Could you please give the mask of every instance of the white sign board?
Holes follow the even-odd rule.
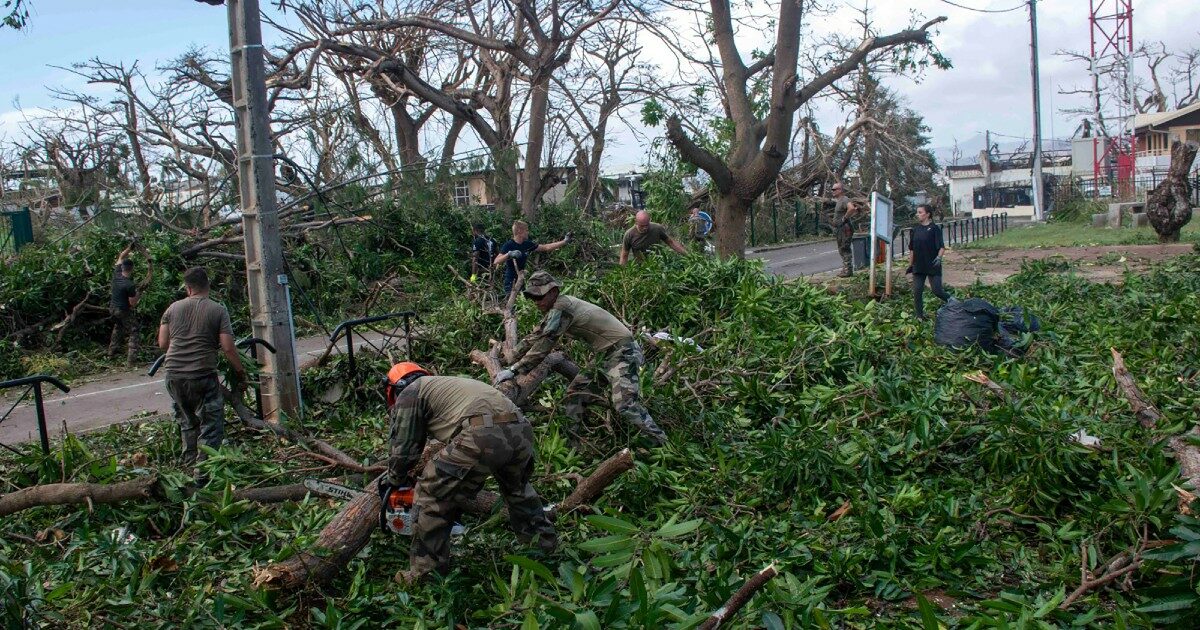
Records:
[[[889,199],[876,192],[872,192],[871,199],[871,210],[872,214],[871,223],[874,235],[879,239],[890,244],[892,241],[894,225],[893,218],[893,202]]]

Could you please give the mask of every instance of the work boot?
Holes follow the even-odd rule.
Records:
[[[848,268],[843,267],[842,271],[839,273],[839,277],[852,277],[853,274],[851,270]]]

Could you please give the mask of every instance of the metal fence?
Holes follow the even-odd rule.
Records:
[[[1144,201],[1147,192],[1157,187],[1165,178],[1166,172],[1152,171],[1133,178],[1119,179],[1115,177],[1087,178],[1062,177],[1052,189],[1051,195],[1055,204],[1078,199],[1093,199],[1101,201],[1122,202]],[[1191,204],[1200,206],[1200,172],[1191,174]]]
[[[942,228],[944,242],[946,246],[966,243],[998,234],[1008,228],[1008,213],[1000,213],[985,217],[974,217],[953,220],[937,224]],[[894,232],[892,253],[893,257],[903,255],[911,251],[913,231],[913,226],[897,227]]]
[[[821,202],[816,200],[797,200],[791,201],[778,201],[757,203],[753,204],[747,220],[746,242],[752,247],[794,241],[807,236],[814,236],[830,232],[829,226],[821,221]]]

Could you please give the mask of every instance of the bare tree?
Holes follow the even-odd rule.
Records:
[[[568,4],[552,3],[540,6],[531,0],[446,0],[437,7],[414,6],[412,12],[396,17],[377,16],[325,34],[330,38],[369,31],[388,31],[404,27],[426,29],[475,46],[486,69],[493,75],[503,72],[505,84],[517,77],[528,86],[528,102],[525,119],[526,143],[519,187],[521,213],[528,218],[535,218],[542,191],[550,181],[541,168],[549,110],[552,75],[569,61],[576,43],[585,33],[610,15],[622,0],[581,0]],[[478,116],[456,99],[446,102],[447,92],[434,89],[410,71],[401,75],[409,79],[405,84],[428,101],[463,118],[480,133],[482,127],[472,118]],[[506,135],[493,128],[479,134],[489,147]],[[507,87],[494,86],[500,93],[506,93]]]
[[[645,100],[648,96],[634,87],[647,78],[649,67],[638,60],[643,47],[637,44],[640,33],[635,22],[622,20],[599,24],[580,45],[585,55],[567,71],[554,77],[557,98],[563,105],[555,116],[574,146],[574,162],[579,184],[579,206],[586,212],[591,212],[599,201],[601,192],[600,177],[601,162],[606,148],[610,120],[620,109]]]
[[[745,224],[750,205],[775,182],[789,154],[796,112],[806,103],[856,68],[874,51],[893,50],[904,59],[918,49],[930,48],[929,29],[946,19],[939,17],[914,28],[883,36],[871,35],[865,38],[851,51],[804,84],[799,82],[798,69],[805,2],[781,2],[775,20],[776,32],[774,49],[748,64],[738,48],[731,4],[726,0],[710,0],[713,39],[720,58],[720,80],[717,87],[732,132],[727,150],[721,155],[693,139],[677,114],[667,120],[667,136],[683,159],[708,173],[717,197],[718,251],[725,256],[744,256]],[[770,82],[763,89],[765,98],[757,103],[752,90],[760,75],[770,71]],[[947,62],[934,52],[934,63],[945,66]]]

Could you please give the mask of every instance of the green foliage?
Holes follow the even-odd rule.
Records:
[[[1092,215],[1107,212],[1107,207],[1104,203],[1088,199],[1075,198],[1066,200],[1059,203],[1049,218],[1049,222],[1056,223],[1090,223]]]
[[[254,591],[253,570],[308,545],[339,504],[324,499],[262,507],[234,501],[228,487],[291,482],[304,475],[286,448],[236,428],[205,466],[215,481],[196,499],[114,506],[39,508],[0,522],[0,582],[8,619],[71,627],[105,624],[236,626],[617,628],[692,627],[724,602],[754,572],[774,561],[780,572],[729,625],[733,627],[1055,627],[1059,626],[1186,627],[1196,613],[1200,520],[1177,514],[1178,469],[1156,439],[1180,432],[1200,413],[1195,367],[1200,364],[1200,257],[1185,257],[1108,286],[1031,265],[1004,285],[971,289],[993,303],[1025,305],[1046,328],[1021,360],[943,350],[901,301],[858,303],[814,285],[765,277],[757,263],[655,255],[645,263],[598,273],[586,267],[567,279],[567,291],[603,305],[635,327],[668,331],[700,345],[663,343],[648,351],[641,384],[651,411],[671,436],[670,446],[636,455],[638,464],[597,501],[595,515],[559,518],[562,546],[549,557],[515,543],[502,518],[464,519],[470,532],[455,544],[455,573],[408,591],[389,580],[406,562],[406,540],[374,533],[371,544],[319,598]],[[169,423],[149,423],[68,439],[51,458],[3,456],[0,468],[14,486],[61,480],[119,480],[138,474],[126,457],[137,450],[174,485],[174,431]],[[574,485],[564,475],[584,472],[635,438],[634,431],[609,411],[586,422],[579,437],[557,409],[564,383],[550,381],[531,412],[539,451],[534,484],[549,501],[560,501]],[[333,406],[312,402],[305,429],[364,459],[376,462],[386,451],[386,422],[374,379],[387,364],[361,362],[361,392]],[[424,319],[430,340],[415,355],[445,374],[483,375],[464,355],[500,334],[500,318],[453,297]],[[1063,612],[1057,606],[1079,583],[1081,553],[1090,571],[1138,541],[1144,529],[1152,539],[1176,541],[1149,553],[1144,567],[1131,575],[1133,590],[1098,589]],[[1156,433],[1140,428],[1112,381],[1109,347],[1119,347],[1140,383],[1169,419]],[[980,369],[1011,392],[1005,403],[962,376]],[[304,380],[307,394],[338,379],[337,362]],[[31,537],[51,527],[67,536],[57,544],[30,545],[5,534]],[[1086,449],[1068,438],[1079,428],[1102,439],[1102,450]],[[521,329],[528,330],[539,314],[521,304]],[[115,543],[111,532],[122,525],[137,539]]]

